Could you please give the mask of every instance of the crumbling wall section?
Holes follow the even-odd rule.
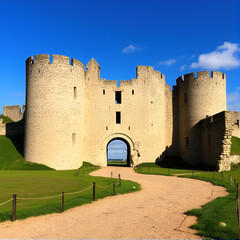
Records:
[[[7,124],[3,123],[3,119],[1,118],[0,118],[0,135],[6,135],[6,125]]]
[[[23,118],[24,113],[25,109],[25,107],[23,104],[23,108],[21,112],[21,106],[19,105],[12,105],[10,106],[4,106],[3,109],[3,116],[6,116],[10,118],[14,121],[16,122],[22,120]]]
[[[229,171],[231,168],[230,152],[231,148],[231,142],[232,134],[234,126],[234,119],[235,113],[231,111],[224,111],[206,118],[201,121],[202,133],[202,142],[203,162],[208,165],[214,166],[217,170],[222,171]]]
[[[234,112],[234,126],[232,135],[237,137],[240,138],[240,112]]]

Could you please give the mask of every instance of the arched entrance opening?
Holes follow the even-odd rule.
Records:
[[[131,165],[131,159],[130,146],[128,142],[124,139],[122,138],[114,138],[108,142],[106,149],[107,155],[107,165],[110,166],[123,166],[130,167]]]

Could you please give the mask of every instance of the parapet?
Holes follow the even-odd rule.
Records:
[[[61,55],[53,55],[53,63],[56,63],[67,64],[65,65],[69,64],[69,57]]]
[[[182,82],[183,84],[184,78],[183,80],[183,76],[181,76],[177,78],[176,83],[177,81],[177,86],[179,86]],[[175,87],[174,85],[173,87]]]
[[[31,64],[35,63],[34,62],[34,60],[32,56],[30,56],[30,57],[26,59],[26,64],[30,63]]]
[[[208,71],[199,71],[201,72],[197,72],[197,78],[209,78],[210,76],[210,72]]]
[[[211,78],[226,79],[226,75],[224,73],[216,71],[200,71],[195,74],[195,72],[190,73],[186,74],[183,76],[178,77],[176,81],[178,86],[179,85],[182,84],[182,83],[192,81],[198,79],[207,79]]]
[[[49,62],[49,54],[42,54],[40,55],[35,55],[34,58],[34,63],[35,63]]]
[[[12,105],[10,106],[4,106],[3,109],[3,115],[8,117],[12,119],[12,120],[16,122],[17,121],[21,120],[23,117],[23,115],[25,110],[25,106],[24,104],[23,108],[21,112],[21,106],[19,105]]]
[[[226,75],[224,73],[216,71],[212,71],[211,74],[212,77],[216,77],[224,79],[226,79]]]
[[[85,68],[83,62],[82,64],[79,60],[72,58],[71,61],[71,65],[73,66],[77,65],[75,66],[80,66],[84,69]]]
[[[165,79],[165,75],[162,73],[158,71],[154,70],[152,66],[148,66],[138,65],[136,69],[136,78],[137,78],[151,74],[155,75],[161,78],[161,79]]]
[[[185,74],[183,78],[183,81],[190,81],[195,79],[195,73],[193,72],[191,73]]]
[[[84,68],[84,65],[78,60],[73,58],[72,60],[71,58],[71,64],[70,63],[70,58],[68,56],[58,55],[53,54],[53,59],[52,63],[62,64],[65,65],[75,65],[80,66]],[[50,55],[48,54],[41,54],[39,55],[35,55],[34,58],[31,56],[26,60],[26,64],[32,64],[41,63],[50,64]]]
[[[104,86],[111,86],[115,88],[116,86],[117,88],[117,80],[108,80],[101,78],[100,80],[102,81]]]

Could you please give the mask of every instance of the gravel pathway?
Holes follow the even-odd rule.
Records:
[[[116,175],[120,173],[122,179],[127,179],[135,181],[141,184],[143,190],[134,193],[105,198],[92,203],[71,209],[60,214],[56,213],[37,217],[32,217],[25,220],[18,220],[14,222],[5,222],[0,224],[0,238],[7,239],[127,239],[199,239],[200,237],[195,235],[195,231],[188,227],[196,222],[196,218],[184,215],[184,212],[193,208],[199,208],[204,204],[220,196],[224,196],[228,194],[225,188],[213,185],[202,181],[182,178],[162,176],[137,174],[131,168],[115,167],[106,167],[92,173],[95,176],[105,176],[110,177],[111,171]]]

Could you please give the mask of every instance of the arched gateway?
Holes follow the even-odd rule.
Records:
[[[107,166],[121,166],[130,167],[131,165],[131,158],[130,147],[128,143],[128,142],[123,139],[119,138],[114,138],[116,139],[113,139],[108,143],[106,151],[107,151]]]
[[[138,163],[137,162],[136,150],[134,146],[134,143],[130,137],[124,134],[120,133],[116,133],[108,136],[103,142],[102,146],[102,150],[103,154],[105,151],[105,161],[107,166],[108,156],[108,146],[112,141],[116,140],[120,140],[124,142],[127,146],[127,166],[129,167],[134,165]]]

